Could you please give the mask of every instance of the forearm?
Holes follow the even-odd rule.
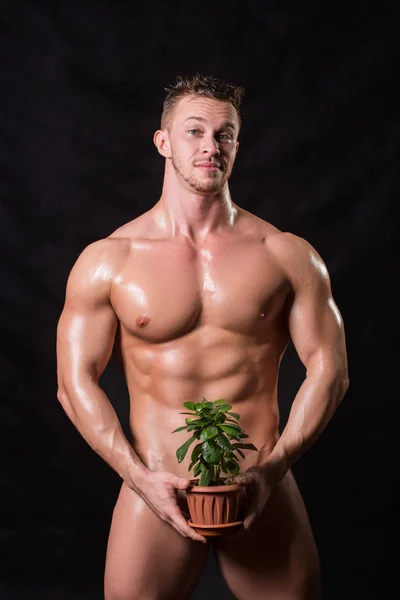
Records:
[[[277,481],[281,480],[290,468],[311,445],[315,442],[327,425],[346,392],[348,386],[347,379],[343,373],[337,373],[328,375],[323,373],[318,376],[308,375],[301,386],[292,405],[286,426],[271,453],[267,456],[260,455],[260,463],[276,477]]]
[[[94,451],[100,455],[120,476],[131,489],[136,489],[137,482],[146,475],[147,469],[141,461],[124,435],[120,422],[111,404],[103,390],[92,380],[80,386],[66,385],[60,386],[58,393],[58,398],[68,416],[82,436]]]

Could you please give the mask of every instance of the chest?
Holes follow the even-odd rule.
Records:
[[[277,318],[283,307],[288,288],[288,283],[282,271],[268,254],[264,243],[256,241],[239,241],[234,243],[196,249],[167,242],[138,245],[116,279],[112,294],[113,307],[121,323],[128,332],[150,342],[165,342],[182,336],[203,325],[209,324],[238,333],[248,335],[256,334]]]

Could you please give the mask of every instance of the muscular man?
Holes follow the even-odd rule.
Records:
[[[72,422],[94,450],[122,477],[122,485],[113,515],[107,551],[105,582],[105,600],[187,600],[197,585],[210,546],[215,554],[224,578],[238,600],[317,600],[320,596],[318,556],[306,511],[290,467],[321,434],[348,388],[346,349],[342,318],[332,296],[328,272],[320,256],[304,239],[281,231],[232,202],[228,182],[239,147],[241,88],[199,74],[190,79],[179,78],[165,98],[160,129],[153,136],[158,151],[165,159],[165,173],[161,198],[149,211],[84,249],[69,275],[65,305],[58,326],[57,347],[59,399]],[[186,439],[185,432],[170,435],[182,422],[181,410],[183,401],[200,401],[203,396],[212,401],[224,396],[241,416],[241,424],[260,453],[249,452],[241,466],[248,495],[248,507],[241,533],[208,541],[191,528],[185,519],[185,488],[189,487],[188,459],[178,465],[174,450]],[[306,377],[294,399],[287,423],[280,436],[277,390],[279,365],[290,338],[306,370]],[[131,439],[126,440],[114,409],[98,383],[114,349],[120,354],[129,392]]]

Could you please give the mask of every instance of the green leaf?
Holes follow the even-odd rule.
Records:
[[[195,406],[194,402],[184,402],[183,405],[186,408],[190,410],[195,411]]]
[[[180,427],[179,427],[172,432],[173,433],[182,431],[187,429],[187,426],[182,426]]]
[[[195,413],[189,412],[180,412],[177,414],[191,415],[189,416],[195,417],[196,415]]]
[[[196,424],[197,427],[201,427],[206,426],[212,424],[212,419],[210,418],[199,418],[201,419],[196,419],[190,420],[189,418],[189,422],[186,423],[188,424]]]
[[[235,429],[237,434],[243,431],[240,425],[236,423],[229,420],[223,425],[231,427]]]
[[[240,442],[241,443],[237,443],[233,444],[233,448],[236,449],[240,448],[250,450],[258,451],[258,449],[252,444],[251,443],[247,444]]]
[[[193,473],[194,477],[197,477],[202,471],[202,467],[205,466],[201,464],[203,463],[197,463],[197,464],[194,468]]]
[[[214,404],[213,402],[207,401],[207,400],[203,395],[202,398],[202,402],[198,403],[200,404],[202,408],[213,408]]]
[[[216,436],[215,441],[224,451],[231,452],[232,448],[231,444],[229,440],[223,433],[219,433],[217,437]]]
[[[199,422],[201,420],[196,417],[193,418],[193,415],[192,418],[187,417],[185,420],[186,424],[188,425],[196,423],[197,425]]]
[[[239,435],[239,434],[242,430],[240,427],[240,425],[238,423],[228,420],[224,423],[226,426],[230,426],[237,429],[237,434],[235,435]]]
[[[232,412],[228,412],[227,414],[233,417],[238,420],[240,420],[240,415],[237,413]]]
[[[213,402],[213,404],[217,406],[221,404],[227,403],[227,400],[224,398],[220,398],[222,399],[219,399]]]
[[[214,423],[217,424],[224,423],[226,420],[226,415],[223,413],[218,413],[214,419]]]
[[[234,461],[229,461],[227,465],[228,471],[234,476],[238,474],[240,469],[238,463]]]
[[[222,404],[218,406],[218,411],[220,412],[227,413],[232,407],[231,405],[227,404]]]
[[[176,454],[178,461],[178,463],[181,463],[185,457],[191,443],[196,440],[195,436],[190,437],[185,443],[176,450]]]
[[[244,449],[253,450],[258,452],[258,449],[252,444],[244,444]]]
[[[205,441],[202,445],[202,455],[205,461],[211,464],[218,464],[221,459],[223,454],[222,449],[211,441]]]
[[[210,482],[212,477],[212,471],[205,468],[204,469],[204,465],[202,465],[203,467],[199,483],[200,486],[208,486]]]
[[[202,450],[202,443],[198,443],[193,449],[191,456],[191,460],[195,462],[198,458]]]
[[[233,425],[229,425],[219,424],[218,427],[223,431],[226,433],[231,435],[234,436],[238,435],[238,428],[234,427]]]
[[[193,431],[197,429],[197,427],[194,423],[194,425],[187,426],[187,431],[189,432]],[[198,429],[201,431],[201,428]]]
[[[210,425],[205,429],[201,432],[200,439],[204,441],[206,441],[213,438],[218,435],[219,431],[217,427],[213,425]]]
[[[230,456],[224,456],[221,462],[222,469],[223,467],[224,472],[227,472],[228,465],[230,460]]]
[[[235,451],[239,453],[240,456],[244,459],[245,459],[245,456],[243,452],[238,448],[236,448]]]

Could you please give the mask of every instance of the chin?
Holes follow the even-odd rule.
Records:
[[[226,182],[226,177],[218,178],[208,178],[204,180],[200,180],[195,177],[189,177],[187,181],[192,188],[198,192],[207,193],[215,193],[220,192],[223,188]]]
[[[191,187],[198,192],[205,193],[215,193],[220,192],[223,188],[225,182],[219,182],[215,181],[203,182],[198,181],[194,182],[190,182]]]

